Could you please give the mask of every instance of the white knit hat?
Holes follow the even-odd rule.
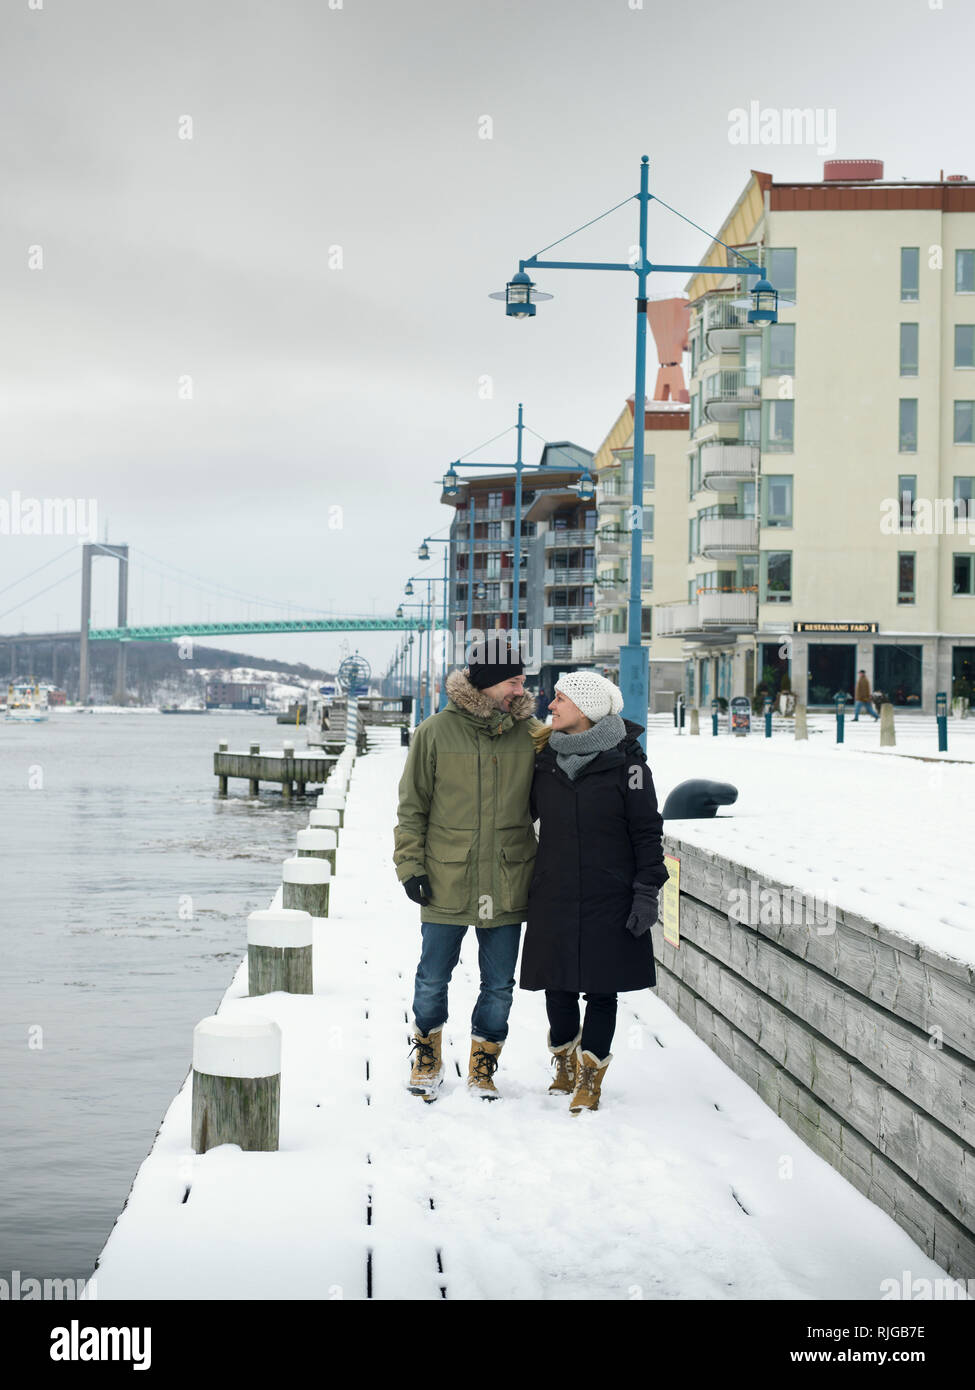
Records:
[[[623,707],[623,697],[619,688],[603,676],[591,671],[577,671],[563,674],[555,685],[555,690],[560,692],[577,706],[583,715],[595,723],[610,714],[619,714]]]

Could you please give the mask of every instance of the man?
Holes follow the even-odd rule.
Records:
[[[493,1077],[507,1032],[516,963],[536,848],[529,806],[534,760],[532,697],[524,692],[524,669],[516,648],[505,639],[475,646],[468,667],[447,676],[447,708],[417,726],[400,785],[393,863],[408,896],[421,907],[422,952],[415,977],[413,1063],[408,1089],[433,1102],[443,1078],[442,1030],[447,1018],[448,984],[469,924],[475,924],[479,950],[480,990],[473,1013],[468,1088],[488,1100],[499,1098]]]
[[[869,711],[875,720],[879,719],[872,702],[870,684],[864,669],[860,669],[855,688],[855,708],[853,722],[858,722],[861,706]]]

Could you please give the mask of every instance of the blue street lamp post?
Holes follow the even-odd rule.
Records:
[[[647,255],[647,215],[649,202],[656,197],[649,192],[649,156],[643,155],[640,168],[640,192],[633,196],[639,201],[639,257],[636,264],[539,260],[539,253],[519,262],[518,271],[503,290],[490,297],[505,300],[507,316],[522,319],[536,316],[535,302],[553,297],[537,290],[525,268],[626,271],[637,275],[636,318],[636,342],[630,576],[627,644],[620,648],[620,685],[624,698],[624,716],[645,727],[649,708],[648,649],[642,645],[642,608],[641,597],[645,411],[646,391],[646,320],[648,275],[653,272],[716,273],[716,266],[652,264]],[[777,321],[777,293],[765,278],[762,268],[736,251],[743,264],[734,268],[738,275],[759,277],[752,293],[753,305],[748,314],[748,323],[773,323]],[[645,732],[640,741],[645,746]]]
[[[405,605],[405,607],[418,607],[426,610],[426,619],[421,628],[421,649],[420,668],[425,674],[425,687],[421,683],[421,721],[432,713],[432,631],[434,626],[433,615],[433,585],[439,583],[448,584],[448,579],[425,576],[419,576],[417,582],[425,582],[427,586],[427,600],[416,605]],[[404,592],[408,595],[413,595],[413,576],[407,582]],[[424,664],[422,653],[423,634],[426,630],[426,659]],[[402,603],[397,611],[397,616],[404,606]]]
[[[423,560],[430,560],[429,544],[444,545],[444,573],[441,581],[444,585],[443,598],[443,625],[445,632],[443,651],[442,673],[440,699],[438,709],[442,711],[446,706],[447,701],[446,688],[446,681],[448,666],[448,653],[450,638],[448,617],[449,575],[449,565],[450,547],[458,543],[459,537],[445,539],[432,537],[425,537],[418,551],[418,559]]]

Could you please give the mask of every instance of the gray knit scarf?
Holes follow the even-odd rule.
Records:
[[[624,722],[619,714],[609,714],[598,721],[588,730],[571,734],[556,730],[551,733],[549,741],[556,753],[557,764],[573,781],[580,771],[601,752],[616,747],[626,734]]]

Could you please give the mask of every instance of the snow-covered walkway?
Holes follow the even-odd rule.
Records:
[[[622,996],[617,1036],[599,1113],[574,1117],[546,1091],[550,1077],[543,995],[517,991],[497,1082],[505,1098],[492,1105],[468,1096],[464,1083],[477,975],[475,934],[470,931],[451,988],[451,1018],[445,1030],[448,1077],[439,1102],[429,1106],[407,1092],[412,979],[419,950],[418,913],[395,880],[391,859],[396,786],[407,752],[391,745],[355,762],[328,920],[316,925],[315,995],[246,998],[246,962],[240,967],[220,1009],[227,1015],[273,1017],[283,1031],[281,1148],[277,1153],[246,1153],[228,1145],[197,1157],[190,1152],[190,1080],[174,1100],[95,1272],[98,1298],[655,1299],[879,1299],[884,1279],[945,1276],[899,1228],[814,1154],[650,991]]]

